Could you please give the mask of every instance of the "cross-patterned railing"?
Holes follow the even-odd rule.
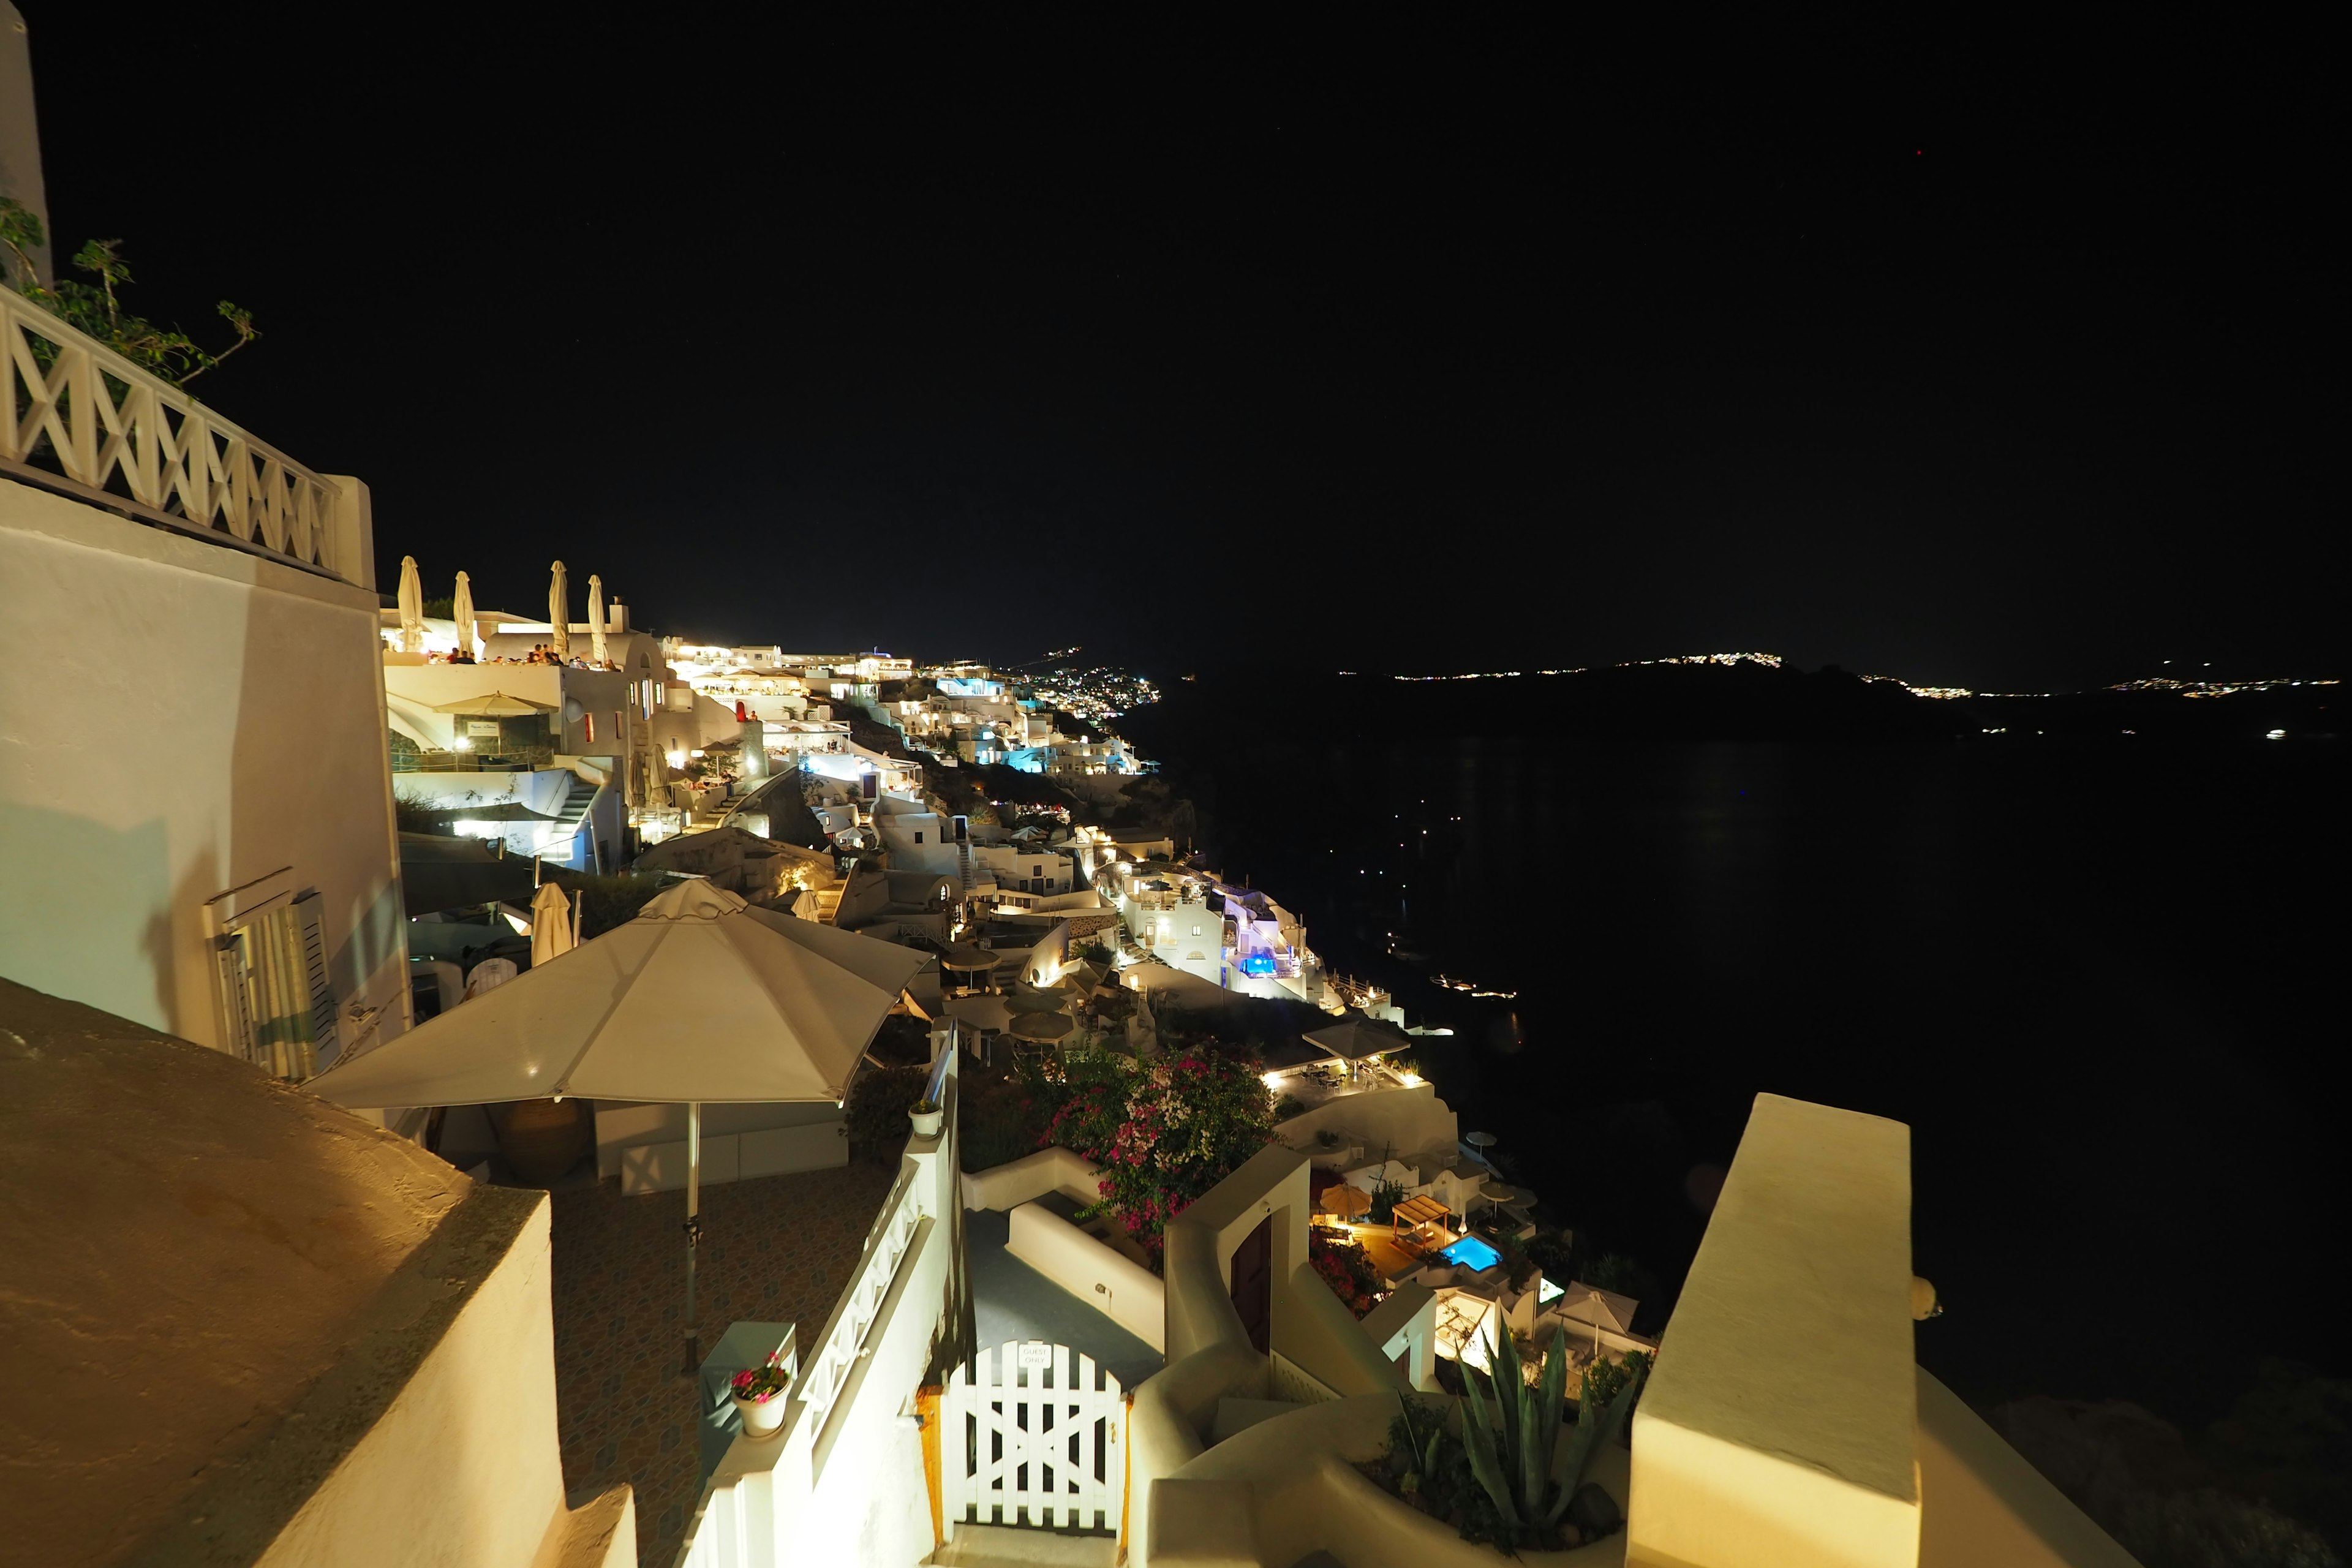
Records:
[[[197,401],[6,288],[0,286],[0,376],[7,394],[0,402],[0,468],[79,492],[178,530],[206,535],[357,583],[364,569],[338,541],[337,511],[348,503],[341,486],[303,467]]]
[[[854,1282],[839,1300],[803,1373],[800,1395],[813,1438],[819,1438],[866,1343],[866,1340],[923,1217],[916,1164],[907,1162],[871,1229]]]

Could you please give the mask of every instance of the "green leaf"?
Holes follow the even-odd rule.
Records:
[[[1559,1430],[1563,1410],[1566,1370],[1568,1365],[1567,1335],[1564,1331],[1556,1332],[1545,1356],[1536,1395],[1537,1407],[1540,1415],[1538,1441],[1544,1478],[1549,1480],[1558,1443]],[[1530,1493],[1530,1505],[1536,1505],[1536,1494]]]
[[[1473,1369],[1464,1368],[1464,1380],[1468,1406],[1464,1413],[1464,1441],[1474,1475],[1507,1523],[1517,1526],[1521,1521],[1504,1466],[1496,1448],[1489,1414],[1494,1408],[1477,1390],[1484,1377]]]

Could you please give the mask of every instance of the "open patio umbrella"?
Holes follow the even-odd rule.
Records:
[[[559,559],[552,563],[550,598],[551,647],[558,657],[569,658],[568,585],[564,563]]]
[[[571,963],[540,967],[310,1080],[309,1089],[352,1109],[479,1104],[571,1096],[688,1105],[688,1248],[686,1340],[689,1366],[696,1359],[694,1259],[698,1224],[700,1106],[705,1102],[845,1101],[851,1078],[885,1016],[928,956],[919,952],[751,907],[743,899],[697,879],[664,889],[632,921],[573,950]]]
[[[1065,1037],[1076,1028],[1076,1021],[1066,1015],[1055,1013],[1023,1013],[1013,1017],[1008,1032],[1017,1038],[1048,1044]]]
[[[397,592],[397,603],[400,620],[402,651],[413,654],[424,652],[423,596],[417,563],[413,556],[403,557]]]
[[[604,593],[600,575],[593,574],[589,577],[588,615],[592,643],[591,660],[600,666],[608,663],[606,614]]]
[[[499,690],[488,694],[461,699],[436,705],[434,710],[461,715],[522,717],[543,714],[552,710],[552,706],[507,695]]]
[[[1326,1189],[1323,1199],[1325,1211],[1343,1219],[1350,1219],[1368,1214],[1371,1204],[1370,1195],[1360,1188],[1343,1182]]]
[[[532,900],[531,963],[534,969],[573,949],[577,944],[569,899],[562,887],[552,881],[541,883]]]
[[[1302,1035],[1306,1041],[1328,1052],[1331,1056],[1351,1062],[1369,1058],[1412,1047],[1414,1042],[1397,1026],[1356,1014],[1335,1025]]]
[[[1001,956],[992,950],[962,943],[950,943],[945,945],[940,956],[942,970],[961,974],[963,985],[971,985],[978,975],[992,973]]]
[[[478,659],[482,655],[476,626],[476,618],[468,574],[461,570],[457,574],[453,600],[453,613],[459,652],[467,658]]]

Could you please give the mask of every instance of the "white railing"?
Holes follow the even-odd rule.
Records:
[[[909,1161],[903,1168],[870,1233],[854,1281],[836,1304],[803,1376],[801,1398],[813,1439],[821,1441],[829,1417],[860,1355],[901,1263],[924,1217],[917,1166]]]
[[[182,391],[68,325],[9,288],[0,288],[0,468],[98,499],[177,529],[211,536],[358,583],[366,572],[350,544],[338,549],[339,513],[352,503],[342,486],[296,463]]]

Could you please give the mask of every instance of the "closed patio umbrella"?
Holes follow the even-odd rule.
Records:
[[[664,889],[632,921],[572,950],[571,963],[539,967],[310,1081],[309,1089],[351,1109],[479,1104],[571,1096],[688,1105],[688,1251],[686,1340],[689,1367],[696,1359],[694,1259],[698,1224],[700,1106],[705,1102],[844,1101],[851,1078],[883,1019],[927,958],[922,952],[751,907],[739,896],[695,879]]]
[[[577,944],[571,910],[571,903],[562,888],[552,881],[542,883],[532,900],[531,963],[535,968],[573,949]]]
[[[569,658],[568,585],[564,563],[559,560],[552,563],[550,595],[551,648],[560,658]]]
[[[592,574],[589,580],[588,603],[588,616],[592,643],[591,660],[600,666],[608,663],[606,614],[604,593],[600,575]]]
[[[401,647],[404,652],[416,654],[424,651],[423,613],[423,596],[417,563],[413,556],[403,557],[397,592],[397,602],[401,630]]]
[[[457,574],[453,602],[453,613],[459,652],[466,658],[478,659],[482,653],[476,629],[476,619],[468,574],[461,570]]]

